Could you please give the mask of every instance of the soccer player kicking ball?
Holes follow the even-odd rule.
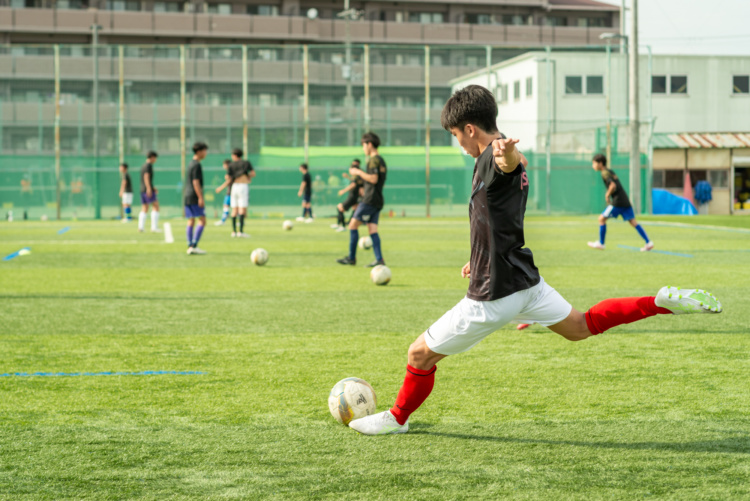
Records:
[[[617,176],[614,172],[606,167],[607,163],[607,158],[601,154],[597,154],[592,161],[592,168],[601,174],[602,180],[607,190],[605,196],[605,200],[608,205],[604,211],[599,217],[599,232],[600,238],[598,242],[588,242],[588,246],[595,249],[605,250],[606,222],[608,218],[616,218],[620,216],[633,227],[645,241],[645,246],[640,249],[642,252],[651,251],[654,247],[654,243],[650,241],[645,231],[640,224],[636,221],[634,213],[628,197]]]
[[[484,87],[473,85],[456,92],[447,102],[442,112],[441,124],[454,135],[465,151],[476,159],[469,206],[471,251],[470,261],[462,269],[462,276],[471,279],[466,297],[429,328],[410,346],[405,379],[392,409],[352,421],[349,426],[360,433],[374,435],[408,432],[408,418],[428,397],[434,385],[436,363],[447,356],[467,351],[493,332],[511,321],[540,324],[572,341],[582,340],[622,324],[634,322],[658,314],[717,313],[723,311],[720,302],[704,290],[684,290],[665,286],[654,296],[608,299],[596,304],[585,313],[577,311],[553,288],[540,277],[530,250],[524,247],[523,219],[529,190],[529,183],[522,156],[515,147],[518,139],[506,139],[496,128],[497,107],[494,96]]]
[[[184,199],[185,207],[185,216],[187,220],[186,236],[188,245],[187,254],[199,255],[207,253],[198,247],[198,243],[202,235],[206,223],[205,210],[205,203],[203,191],[203,177],[201,161],[207,156],[208,146],[202,142],[196,142],[193,146],[194,156],[188,167],[188,181],[186,186]],[[198,225],[195,227],[195,219],[198,219]]]
[[[379,137],[371,132],[363,134],[362,141],[363,151],[369,158],[367,164],[367,173],[356,167],[350,167],[350,174],[353,178],[358,177],[364,181],[364,193],[363,198],[353,215],[349,225],[350,235],[349,255],[337,260],[338,263],[345,265],[356,265],[356,251],[359,238],[358,229],[360,225],[367,224],[368,230],[373,243],[373,249],[376,260],[366,266],[371,267],[379,265],[385,265],[381,250],[381,243],[378,232],[379,215],[384,205],[383,188],[386,180],[387,168],[383,158],[377,153],[380,142]]]

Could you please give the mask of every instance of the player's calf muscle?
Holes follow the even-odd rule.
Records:
[[[578,341],[586,339],[592,335],[587,325],[584,314],[575,310],[572,310],[568,317],[563,321],[548,327],[552,331],[562,336],[566,339],[572,341]]]

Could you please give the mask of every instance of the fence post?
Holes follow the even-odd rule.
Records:
[[[370,56],[369,45],[365,43],[364,48],[364,111],[365,133],[370,131],[371,118],[370,103]]]
[[[430,202],[431,198],[430,187],[430,116],[430,48],[427,44],[425,47],[425,131],[425,182],[426,204],[426,217],[430,218]]]
[[[61,205],[60,182],[60,157],[61,153],[60,148],[60,49],[57,43],[54,48],[54,50],[55,106],[54,137],[55,165],[56,201],[57,216],[57,220],[61,220]]]
[[[242,106],[243,110],[242,114],[243,124],[243,136],[242,140],[243,148],[243,152],[247,159],[248,151],[248,76],[247,53],[247,45],[243,43],[242,48]]]
[[[119,104],[118,127],[119,155],[119,162],[124,163],[125,148],[124,144],[125,140],[124,127],[125,99],[124,98],[124,46],[120,45],[118,49],[119,85]]]
[[[98,33],[102,26],[94,25],[92,27],[93,32],[92,39],[93,74],[93,100],[94,126],[93,130],[94,170],[94,180],[93,193],[95,214],[94,215],[95,219],[101,219],[100,186],[99,159],[99,71],[98,48]]]
[[[303,47],[303,85],[304,107],[304,155],[305,163],[309,162],[310,123],[309,110],[309,55],[308,46],[306,43]]]
[[[180,112],[180,149],[181,171],[181,179],[184,187],[186,176],[186,93],[185,70],[185,45],[180,45],[180,99],[181,103]]]

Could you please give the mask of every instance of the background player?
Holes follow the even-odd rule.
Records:
[[[337,223],[330,226],[338,232],[345,231],[346,222],[344,214],[351,208],[357,205],[362,195],[362,188],[364,183],[359,176],[349,176],[347,172],[342,176],[351,181],[348,186],[339,191],[338,194],[340,196],[348,192],[348,197],[344,202],[337,204]],[[350,167],[360,169],[360,159],[354,159]]]
[[[227,191],[223,203],[223,210],[221,220],[214,223],[217,226],[223,225],[228,217],[231,209],[230,205],[231,203],[231,183],[226,187]],[[223,161],[223,168],[225,171],[225,178],[231,161],[232,160],[228,159]],[[216,189],[216,193],[220,193],[222,189],[221,185],[220,187]]]
[[[302,179],[298,193],[298,197],[302,197],[302,207],[303,209],[302,216],[297,218],[298,221],[304,221],[308,223],[313,222],[313,216],[311,207],[312,187],[312,181],[309,172],[309,168],[306,163],[302,163],[299,168],[299,169],[302,174]]]
[[[228,171],[225,177],[225,182],[217,189],[217,193],[231,184],[230,201],[233,230],[231,234],[232,237],[241,237],[248,238],[250,235],[244,233],[244,223],[247,212],[249,200],[249,185],[256,174],[250,162],[243,159],[243,151],[236,147],[231,154],[232,161],[229,166]],[[237,230],[237,221],[238,215],[240,224],[238,232]]]
[[[376,134],[369,132],[363,135],[362,140],[363,151],[368,156],[367,173],[356,167],[350,167],[350,175],[354,177],[359,176],[364,182],[364,193],[362,201],[358,206],[349,224],[350,232],[350,238],[349,255],[336,261],[345,265],[355,265],[357,244],[359,238],[358,231],[359,225],[366,224],[373,243],[373,249],[376,260],[367,266],[372,267],[385,263],[382,256],[381,243],[378,232],[379,215],[384,205],[383,187],[386,180],[387,168],[383,159],[378,153],[378,148],[380,144],[380,139]]]
[[[599,233],[600,237],[598,242],[588,242],[589,247],[601,250],[605,250],[606,222],[608,218],[617,218],[619,215],[633,227],[634,227],[646,243],[640,250],[644,252],[654,249],[654,243],[650,241],[645,231],[642,227],[636,220],[630,201],[616,174],[611,170],[606,167],[607,163],[607,158],[601,154],[597,154],[592,161],[592,168],[601,174],[602,179],[607,190],[605,194],[605,202],[609,205],[599,217]]]
[[[122,221],[124,223],[128,223],[132,221],[132,210],[131,208],[133,199],[132,184],[128,169],[128,163],[121,163],[119,167],[121,175],[121,184],[119,194],[123,208],[124,215]]]
[[[154,184],[153,164],[155,163],[158,157],[158,153],[152,150],[148,152],[146,161],[141,169],[140,185],[141,187],[141,200],[142,204],[141,211],[139,215],[138,230],[144,232],[149,205],[152,207],[151,218],[151,231],[156,233],[162,231],[158,228],[159,210],[159,203],[157,197],[157,190]]]
[[[201,161],[207,156],[208,146],[202,142],[196,142],[193,146],[194,156],[188,167],[188,175],[184,198],[185,210],[185,216],[187,220],[186,236],[188,245],[187,254],[205,254],[206,252],[198,247],[198,243],[202,235],[206,223],[205,210],[205,203],[203,191],[203,177]],[[198,219],[198,225],[195,227],[195,219]]]
[[[473,84],[456,92],[447,102],[441,116],[442,126],[454,135],[463,149],[476,159],[469,205],[471,259],[461,270],[462,276],[471,279],[466,297],[423,333],[409,348],[406,377],[393,407],[389,410],[350,422],[350,427],[363,434],[374,435],[407,432],[410,415],[426,400],[433,388],[436,363],[448,356],[469,350],[487,336],[510,321],[534,321],[572,341],[582,340],[619,325],[636,321],[658,314],[712,312],[721,312],[721,303],[704,291],[663,287],[656,296],[609,299],[595,305],[584,314],[575,310],[557,291],[545,283],[534,264],[532,252],[525,245],[523,222],[529,188],[524,156],[515,148],[516,139],[505,139],[496,128],[497,107],[495,97],[485,88]]]

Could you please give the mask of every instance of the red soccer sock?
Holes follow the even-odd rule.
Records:
[[[403,425],[412,413],[417,410],[430,394],[434,385],[434,374],[436,370],[436,365],[428,370],[419,370],[407,364],[407,371],[404,382],[398,394],[395,404],[390,411],[396,419],[399,424]]]
[[[673,314],[670,310],[656,306],[654,297],[632,297],[608,299],[600,302],[593,306],[585,313],[585,317],[588,328],[592,334],[596,335],[604,332],[616,326],[623,324],[630,323],[659,314]]]

